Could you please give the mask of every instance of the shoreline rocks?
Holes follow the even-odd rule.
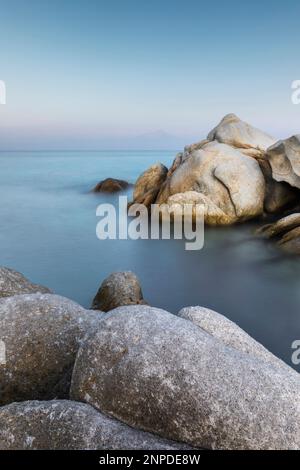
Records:
[[[136,449],[155,450],[169,450],[192,449],[188,446],[163,439],[157,436],[134,429],[97,411],[89,405],[68,400],[55,400],[53,401],[30,401],[11,404],[0,408],[0,450],[132,450]]]
[[[221,121],[208,135],[206,139],[185,147],[182,153],[177,154],[170,168],[162,170],[159,164],[145,171],[137,180],[133,197],[133,203],[145,204],[148,208],[155,203],[161,205],[163,210],[172,211],[172,202],[171,197],[188,201],[191,197],[185,193],[197,192],[203,208],[205,222],[209,225],[226,225],[244,221],[262,216],[266,213],[277,213],[296,204],[299,197],[298,180],[300,181],[299,154],[300,145],[299,136],[283,141],[276,142],[274,138],[245,122],[241,120],[234,114],[228,114]],[[285,169],[285,176],[281,172],[283,165]]]
[[[142,430],[155,433],[165,438],[183,442],[196,447],[214,449],[295,449],[300,447],[300,407],[298,399],[300,390],[300,375],[290,368],[275,365],[276,360],[272,363],[228,346],[190,321],[173,315],[160,309],[143,306],[118,307],[106,315],[97,331],[87,339],[78,352],[72,379],[71,398],[88,403],[104,413]]]

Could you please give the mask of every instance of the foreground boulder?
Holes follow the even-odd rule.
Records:
[[[88,405],[72,401],[57,400],[45,402],[31,401],[11,404],[0,408],[0,450],[120,450],[135,449],[158,450],[187,449],[186,445],[164,440],[151,434],[133,429],[98,412]]]
[[[292,186],[300,189],[300,135],[295,135],[288,139],[279,141],[268,149],[267,157],[272,169],[272,176],[274,180],[288,183]]]
[[[20,273],[11,269],[4,267],[0,267],[0,297],[7,297],[16,295],[20,294],[33,293],[51,293],[50,289],[46,287],[35,284],[30,281]]]
[[[204,143],[201,148],[192,151],[188,158],[180,165],[164,185],[156,200],[158,204],[170,203],[169,198],[175,194],[196,191],[203,195],[207,200],[206,204],[215,206],[216,220],[212,217],[211,210],[206,207],[203,211],[211,215],[205,219],[206,223],[216,224],[226,224],[244,220],[261,215],[263,211],[265,192],[265,181],[259,166],[256,160],[225,144],[215,142]],[[223,219],[219,214],[224,213]]]
[[[94,187],[93,192],[105,192],[112,193],[120,191],[126,189],[129,185],[127,181],[122,180],[110,178],[104,179],[106,180],[101,181]]]
[[[4,342],[6,349],[6,363],[0,365],[0,405],[16,401],[21,401],[31,399],[51,399],[57,397],[68,397],[71,375],[76,355],[81,341],[85,335],[91,328],[95,328],[100,316],[95,312],[87,311],[74,302],[59,296],[46,294],[27,294],[4,298],[0,300],[0,340]]]
[[[120,307],[109,313],[95,332],[80,348],[73,373],[71,395],[73,399],[87,402],[103,412],[121,420],[129,425],[198,447],[217,449],[297,449],[300,445],[300,406],[299,402],[300,384],[299,374],[291,369],[279,366],[272,362],[229,346],[191,322],[159,309],[143,306]]]
[[[225,345],[244,353],[248,354],[254,358],[260,359],[275,365],[275,366],[284,368],[288,372],[294,373],[294,371],[285,363],[271,353],[263,346],[252,338],[243,330],[239,326],[222,315],[205,307],[196,306],[194,307],[187,307],[180,310],[178,316],[192,322],[197,326],[217,339],[221,341]]]
[[[161,187],[167,176],[168,170],[164,165],[160,163],[156,163],[149,168],[144,172],[140,176],[137,180],[134,187],[133,199],[133,203],[142,204],[149,208],[151,204],[155,202],[158,193]]]
[[[120,306],[142,304],[146,303],[143,298],[141,286],[138,278],[133,272],[127,271],[129,272],[119,272],[113,273],[103,281],[92,303],[92,309],[106,312]]]

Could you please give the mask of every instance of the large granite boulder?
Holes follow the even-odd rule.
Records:
[[[91,406],[81,403],[65,400],[56,400],[52,401],[30,401],[11,404],[0,408],[0,450],[129,450],[133,449],[148,450],[168,450],[189,449],[186,445],[168,441],[154,435],[133,429],[118,421],[110,418],[98,412]]]
[[[87,402],[104,413],[114,417],[130,425],[166,438],[184,442],[197,447],[217,449],[297,449],[300,445],[300,406],[299,402],[300,380],[298,373],[269,359],[253,355],[250,349],[246,353],[225,343],[188,320],[170,314],[162,310],[145,306],[119,307],[108,313],[95,333],[89,337],[79,350],[74,369],[72,380],[71,395],[73,399]]]
[[[31,399],[47,399],[68,397],[71,375],[76,355],[81,342],[88,331],[97,325],[101,317],[98,313],[86,310],[74,302],[59,296],[46,294],[24,294],[0,299],[0,340],[5,343],[6,353],[6,363],[0,365],[0,405],[16,401],[21,401]]]
[[[30,281],[20,273],[9,268],[4,267],[0,267],[0,297],[7,297],[16,295],[20,294],[33,293],[51,293],[50,289],[46,287],[35,284]]]
[[[140,283],[138,277],[133,272],[127,271],[129,272],[117,272],[113,273],[106,278],[101,285],[92,303],[92,309],[106,312],[120,306],[128,305],[145,304]]]
[[[211,141],[215,140],[228,145],[239,150],[247,155],[257,158],[263,157],[267,149],[276,142],[276,139],[256,128],[238,118],[235,114],[227,114],[221,121],[208,135],[207,139]]]
[[[226,224],[249,219],[262,214],[265,195],[265,179],[256,160],[225,144],[214,142],[205,143],[199,150],[193,150],[167,181],[155,201],[159,204],[168,204],[169,197],[179,193],[194,191],[204,195],[210,203],[216,207],[216,221],[211,215],[204,221],[214,224]],[[205,209],[205,213],[211,213],[211,209]],[[220,218],[220,213],[224,213],[224,219]]]
[[[133,197],[133,203],[143,204],[148,207],[155,202],[158,193],[161,187],[167,176],[168,170],[164,165],[160,163],[156,163],[142,173],[135,183]]]
[[[217,339],[223,342],[225,345],[247,354],[255,358],[271,363],[278,367],[283,367],[286,371],[294,373],[294,371],[285,363],[271,353],[263,346],[252,338],[243,330],[239,326],[222,315],[210,309],[199,306],[187,307],[180,310],[178,316],[192,322],[197,326]]]
[[[295,135],[288,139],[279,141],[268,149],[267,153],[267,157],[272,169],[272,175],[273,179],[279,182],[285,182],[296,188],[300,189],[300,135]]]

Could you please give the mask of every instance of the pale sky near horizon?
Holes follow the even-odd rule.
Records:
[[[165,141],[176,147],[179,141],[187,143],[203,138],[225,114],[233,112],[250,123],[280,138],[300,132],[300,105],[293,105],[291,99],[291,85],[294,80],[300,80],[300,2],[296,0],[255,0],[244,2],[233,0],[211,2],[198,0],[153,0],[149,2],[134,0],[72,0],[0,0],[0,79],[5,81],[7,89],[7,105],[0,105],[0,149],[61,148],[92,148],[129,146],[135,136],[140,136],[137,141],[142,145],[145,140]]]

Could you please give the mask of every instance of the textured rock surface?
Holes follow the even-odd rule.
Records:
[[[296,135],[288,139],[279,141],[268,149],[267,153],[267,157],[270,163],[272,170],[272,176],[276,181],[289,183],[292,186],[300,189],[300,135]]]
[[[6,364],[0,366],[0,404],[5,404],[15,401],[21,401],[29,399],[49,399],[57,397],[68,397],[71,373],[80,342],[90,328],[95,327],[101,316],[95,312],[85,310],[77,304],[67,299],[55,295],[43,294],[26,294],[0,299],[0,338],[6,345]]]
[[[280,219],[276,222],[272,224],[268,224],[260,228],[258,231],[259,234],[263,234],[265,237],[270,238],[282,235],[299,226],[300,226],[300,213],[294,213]]]
[[[92,303],[92,309],[99,310],[106,312],[120,306],[128,305],[145,304],[140,283],[136,275],[132,272],[128,271],[129,272],[119,272],[113,273],[104,280],[99,289]]]
[[[211,201],[210,198],[196,191],[187,191],[185,192],[179,193],[169,197],[166,204],[162,204],[160,207],[160,211],[163,219],[171,216],[171,218],[182,217],[184,206],[188,204],[192,206],[192,214],[194,221],[196,218],[196,213],[203,216],[206,223],[210,225],[221,225],[231,224],[234,220]]]
[[[80,348],[73,373],[71,393],[73,398],[88,402],[100,410],[133,426],[156,433],[167,438],[182,441],[198,447],[226,449],[294,449],[300,447],[300,381],[298,372],[290,371],[227,346],[189,321],[172,315],[164,311],[144,306],[120,307],[109,313],[101,323],[101,327]]]
[[[168,170],[162,163],[157,163],[153,165],[140,175],[135,184],[133,196],[133,203],[143,204],[148,207],[155,202],[158,193],[161,187],[167,176]]]
[[[103,449],[112,450],[143,449],[152,450],[186,449],[185,445],[165,440],[151,434],[133,429],[98,412],[92,406],[72,401],[57,400],[45,402],[31,401],[11,404],[0,408],[0,450],[99,450]]]
[[[269,147],[277,141],[274,138],[245,122],[241,120],[234,114],[227,114],[221,121],[208,135],[208,140],[212,141],[217,140],[218,142],[226,144],[241,150],[244,154],[254,157],[261,157]]]
[[[94,187],[93,191],[96,192],[107,192],[111,193],[120,191],[126,189],[129,185],[127,181],[116,179],[110,178],[104,179],[106,180],[101,181]]]
[[[282,367],[289,372],[295,373],[285,363],[271,353],[264,347],[250,336],[236,324],[217,312],[204,307],[196,306],[194,307],[187,307],[180,310],[177,316],[191,321],[200,328],[228,346],[244,353],[248,354],[254,358],[260,359],[275,365],[275,366]]]
[[[275,213],[279,212],[288,207],[291,206],[299,200],[299,192],[288,184],[283,182],[278,182],[273,179],[272,174],[272,170],[269,161],[265,158],[259,158],[258,161],[266,182],[266,191],[264,204],[264,208],[267,213]]]
[[[218,212],[215,221],[209,216],[207,223],[227,224],[257,216],[262,214],[265,195],[265,181],[259,166],[255,159],[247,156],[227,145],[216,142],[205,143],[199,150],[193,150],[189,157],[182,163],[168,180],[161,191],[156,202],[160,204],[167,203],[169,197],[175,194],[191,191],[199,192],[209,199],[210,203],[220,209],[225,215],[223,221]]]
[[[277,239],[277,242],[281,249],[283,249],[286,253],[291,254],[300,255],[300,213],[295,213],[287,216],[281,219],[274,223],[263,226],[257,230],[257,234],[262,236],[266,238],[273,238]]]
[[[52,293],[49,289],[43,286],[38,285],[31,282],[20,273],[11,269],[4,267],[0,267],[0,297],[7,297],[16,295],[20,294],[33,293]]]

